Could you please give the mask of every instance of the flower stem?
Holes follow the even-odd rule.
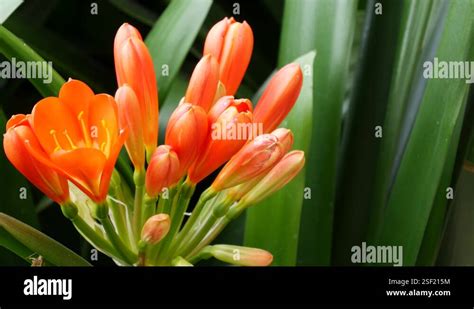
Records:
[[[194,226],[204,207],[209,200],[214,197],[218,193],[209,188],[208,187],[201,195],[189,219],[185,224],[183,228],[179,233],[177,237],[173,242],[171,248],[171,252],[175,252],[178,248],[189,235],[189,233]]]
[[[137,261],[137,257],[122,241],[116,232],[115,228],[110,220],[109,216],[99,219],[102,225],[106,234],[110,241],[117,250],[119,254],[119,257],[127,263],[133,265]]]
[[[121,205],[117,202],[109,198],[108,203],[112,213],[113,221],[117,229],[117,231],[122,240],[129,246],[131,246],[132,242],[127,225],[126,210],[126,206]]]
[[[167,256],[169,252],[170,246],[176,235],[182,223],[184,216],[186,210],[193,193],[194,193],[195,185],[185,181],[180,189],[177,199],[176,205],[172,205],[174,206],[171,212],[171,226],[167,236],[163,239],[160,252],[159,260],[162,262],[170,257]]]
[[[144,171],[140,170],[135,170],[134,174],[135,190],[134,208],[132,221],[132,225],[134,232],[134,238],[137,243],[140,239],[140,235],[142,224],[142,216],[143,200],[145,191],[144,184],[145,179],[145,175]]]

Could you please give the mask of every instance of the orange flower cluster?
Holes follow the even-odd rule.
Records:
[[[300,151],[290,151],[293,141],[292,131],[278,127],[292,108],[298,98],[303,78],[299,65],[293,63],[283,67],[273,76],[254,109],[251,100],[234,98],[250,61],[254,40],[252,30],[246,22],[241,23],[226,17],[211,29],[205,41],[203,56],[194,69],[185,95],[170,117],[166,129],[165,144],[157,147],[159,123],[158,91],[152,58],[138,30],[128,24],[123,24],[117,32],[114,43],[114,55],[118,89],[114,97],[106,94],[96,94],[83,82],[71,79],[63,85],[57,97],[48,97],[38,102],[29,115],[15,115],[8,121],[4,141],[4,148],[7,156],[14,166],[45,194],[59,204],[69,203],[69,181],[76,186],[98,204],[106,200],[113,170],[123,144],[136,171],[142,172],[147,195],[151,198],[159,198],[163,188],[175,187],[187,174],[187,182],[193,186],[225,164],[210,188],[215,192],[231,188],[229,196],[247,201],[256,201],[280,188],[294,177],[304,165],[304,154]],[[170,219],[167,215],[153,214],[142,230],[148,240],[159,241],[169,232]],[[246,138],[215,138],[213,129],[246,128],[251,131]],[[211,253],[227,260],[226,247],[215,247]],[[257,250],[249,250],[250,260],[252,251],[263,257],[257,264],[271,262],[271,258]],[[259,132],[255,132],[255,123],[264,129]]]

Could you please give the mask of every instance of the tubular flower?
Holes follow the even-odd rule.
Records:
[[[196,66],[191,77],[190,82],[185,95],[185,102],[191,103],[202,107],[207,113],[214,102],[219,81],[219,66],[216,60],[212,55],[208,54],[202,58]]]
[[[46,156],[29,124],[28,120],[29,116],[19,115],[14,115],[7,123],[3,143],[4,149],[7,157],[17,170],[21,173],[34,185],[47,196],[59,204],[63,204],[69,200],[69,192],[67,180],[31,155],[28,148],[34,148],[39,153]]]
[[[303,167],[305,162],[304,152],[295,150],[288,153],[272,168],[264,178],[260,181],[242,198],[243,204],[253,204],[257,203],[283,187],[297,175]]]
[[[250,61],[253,48],[253,33],[251,28],[246,22],[240,23],[231,18],[226,17],[211,28],[206,38],[203,55],[211,54],[216,58],[219,64],[220,80],[225,86],[227,95],[234,95],[240,84]]]
[[[255,187],[265,176],[265,174],[263,174],[228,190],[227,195],[233,200],[240,200],[244,195]],[[279,128],[274,130],[271,134],[277,137],[282,146],[283,155],[285,154],[292,148],[293,144],[293,134],[290,129],[283,128]],[[273,163],[277,164],[278,162]]]
[[[179,160],[177,154],[172,150],[171,146],[165,145],[161,145],[156,149],[151,158],[150,163],[147,169],[145,184],[147,194],[152,197],[157,197],[165,187],[170,187],[176,184],[180,178],[179,171]]]
[[[285,118],[294,105],[299,95],[302,85],[303,76],[299,65],[295,63],[291,63],[282,68],[273,76],[258,102],[254,112],[254,122],[263,124],[264,133],[270,132],[277,128],[278,126]]]
[[[241,266],[267,266],[271,264],[273,260],[273,256],[267,251],[261,249],[255,248],[246,247],[229,245],[213,245],[207,249],[210,254],[217,259],[222,261],[228,263]]]
[[[189,178],[193,183],[197,183],[206,177],[231,158],[247,141],[252,132],[252,107],[251,102],[247,99],[242,99],[236,100],[231,96],[227,96],[220,99],[212,108],[208,115],[209,122],[211,123],[211,131],[207,138],[205,145],[203,149],[189,170]]]
[[[208,130],[208,122],[206,112],[199,106],[186,103],[181,103],[171,115],[166,129],[165,144],[170,145],[177,155],[179,159],[179,173],[180,177],[183,176],[199,154],[206,139]]]
[[[276,136],[269,134],[264,134],[258,136],[253,140],[242,147],[239,152],[236,153],[222,169],[211,186],[214,191],[218,191],[238,185],[266,173],[283,155],[283,147]]]
[[[32,147],[28,148],[35,158],[67,178],[75,184],[95,202],[101,202],[105,200],[114,166],[120,150],[125,141],[126,135],[124,130],[119,131],[117,117],[117,106],[113,97],[105,94],[94,95],[91,89],[84,83],[76,80],[70,80],[63,85],[58,97],[49,97],[40,101],[34,106],[30,120],[31,126],[44,152],[39,152],[38,148]]]
[[[160,213],[161,214],[154,215],[147,220],[144,225],[142,230],[141,239],[147,243],[152,245],[157,243],[161,241],[168,233],[170,228],[170,218],[168,214]]]
[[[132,88],[125,84],[117,90],[115,97],[118,106],[119,122],[120,128],[123,129],[128,128],[129,133],[125,145],[127,151],[135,169],[140,170],[144,169],[145,151],[143,140],[142,120],[138,100]]]
[[[152,58],[138,31],[129,24],[123,24],[119,29],[116,35],[114,43],[114,54],[117,79],[119,87],[128,84],[134,91],[138,99],[141,114],[143,137],[147,154],[149,158],[157,146],[158,136],[158,92]]]

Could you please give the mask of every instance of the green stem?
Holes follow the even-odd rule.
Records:
[[[133,265],[137,261],[137,257],[122,241],[116,232],[115,228],[110,220],[109,216],[105,216],[104,218],[100,218],[100,221],[103,227],[106,234],[110,241],[117,250],[121,258],[128,264]]]
[[[212,255],[210,251],[211,251],[211,246],[208,246],[199,251],[199,253],[195,255],[188,259],[189,262],[193,264],[195,264],[201,260],[209,259]]]
[[[110,257],[120,257],[117,251],[110,243],[110,242],[95,232],[93,228],[83,220],[80,216],[76,216],[75,218],[71,219],[71,221],[80,234],[90,243],[97,249]]]
[[[146,196],[145,198],[144,205],[142,223],[143,221],[142,227],[146,221],[156,213],[156,206],[157,198],[153,198]]]
[[[190,217],[183,228],[179,233],[176,240],[173,243],[171,247],[171,252],[174,252],[180,244],[186,241],[187,237],[194,226],[198,218],[201,214],[203,209],[204,209],[207,202],[218,193],[209,188],[208,187],[201,195],[196,206],[195,207]]]
[[[139,170],[135,170],[134,174],[135,190],[134,208],[132,221],[132,225],[134,232],[134,236],[135,242],[138,242],[140,238],[140,234],[142,225],[142,215],[143,201],[145,190],[144,184],[145,176],[144,171]]]
[[[130,237],[126,215],[126,206],[120,204],[112,199],[108,199],[108,203],[112,213],[113,221],[117,229],[117,231],[121,238],[127,245],[131,246],[133,242]]]
[[[166,256],[169,252],[170,246],[181,226],[184,216],[186,210],[193,193],[194,193],[195,185],[185,181],[180,189],[176,204],[172,209],[171,222],[171,226],[167,236],[163,239],[162,243],[161,256],[158,257],[160,261],[163,261],[170,257]]]
[[[191,235],[190,240],[182,244],[182,250],[178,250],[177,254],[184,256],[186,256],[198,245],[211,229],[220,217],[216,215],[214,211],[211,211],[209,216],[204,220],[202,226],[199,227],[196,233]]]

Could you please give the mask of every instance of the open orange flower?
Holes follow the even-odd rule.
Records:
[[[42,153],[43,151],[28,122],[29,115],[21,115],[14,115],[7,123],[6,128],[7,132],[4,136],[3,145],[7,157],[14,166],[18,170],[34,185],[47,196],[59,204],[63,204],[69,200],[69,192],[67,180],[32,156],[26,147],[34,148],[38,153]]]
[[[110,180],[115,163],[121,148],[124,143],[126,135],[124,130],[119,132],[117,110],[117,106],[113,97],[105,94],[94,95],[93,91],[84,83],[76,80],[70,80],[62,86],[58,97],[48,97],[40,101],[34,106],[30,120],[32,129],[44,151],[39,151],[38,147],[28,147],[29,152],[39,161],[67,178],[76,185],[93,200],[98,203],[104,201],[107,195]]]

